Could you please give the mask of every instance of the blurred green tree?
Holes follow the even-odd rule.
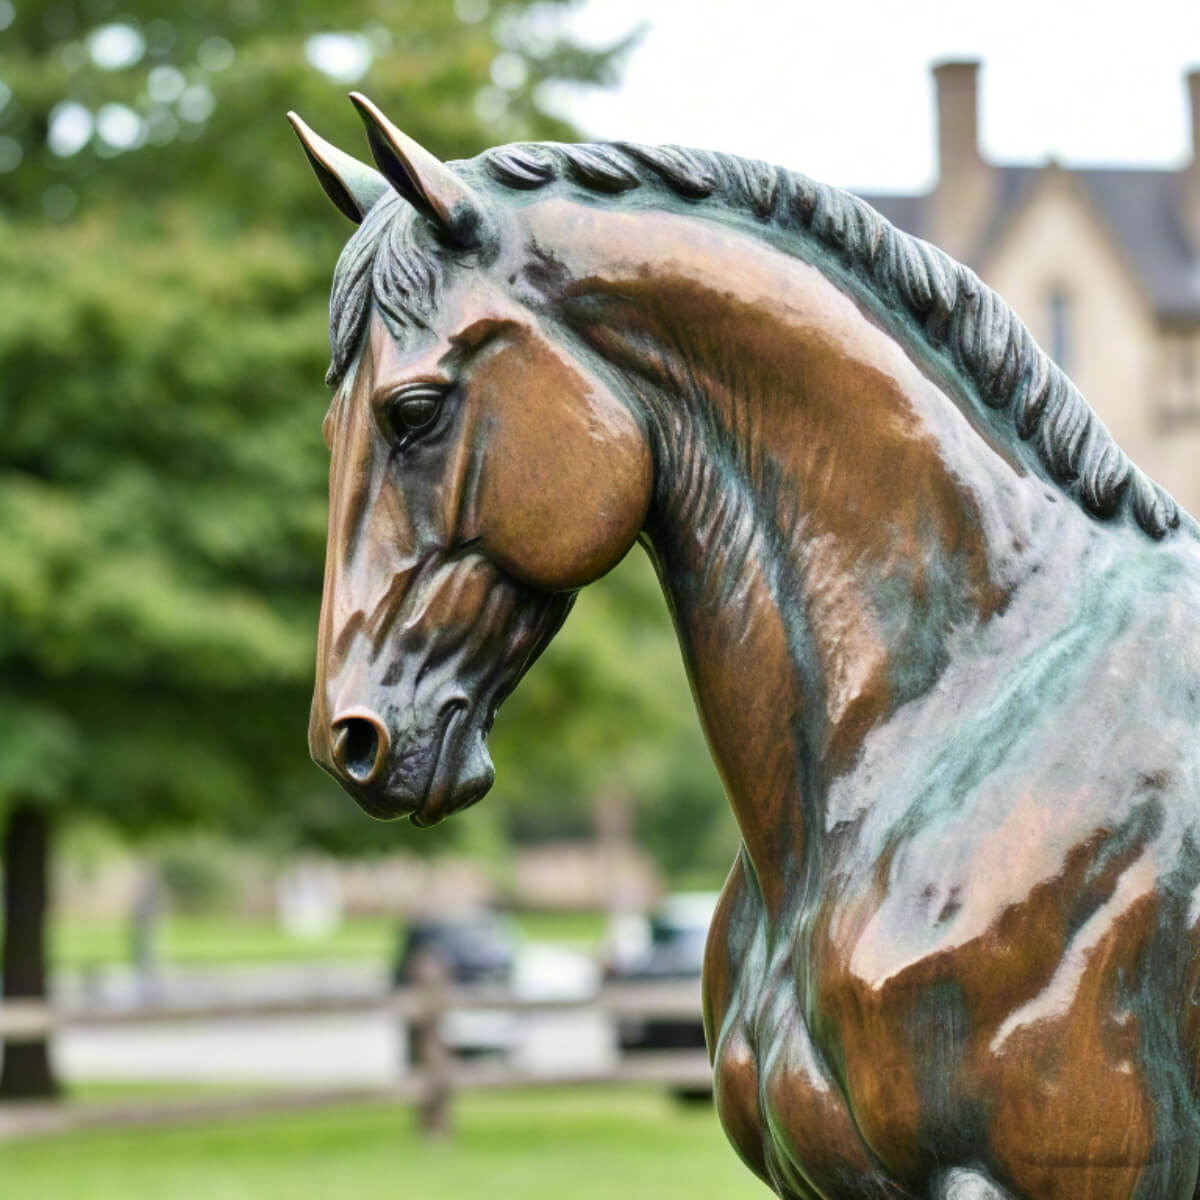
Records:
[[[349,228],[327,203],[282,117],[294,107],[340,146],[363,147],[361,128],[343,94],[350,83],[367,90],[408,132],[448,159],[506,140],[571,136],[543,102],[547,82],[606,83],[621,47],[589,51],[561,35],[561,4],[516,0],[489,9],[488,0],[302,0],[284,7],[261,0],[200,0],[171,9],[138,0],[0,0],[0,175],[0,665],[0,805],[6,813],[4,994],[43,996],[46,863],[53,821],[79,811],[105,816],[133,834],[180,821],[351,852],[386,840],[307,761],[304,742],[324,538],[326,455],[319,435],[328,277]],[[699,744],[662,608],[647,569],[620,575],[512,700],[496,732],[498,769],[512,771],[493,820],[524,807],[561,821],[562,797],[586,797],[611,777],[650,797],[671,797],[672,761],[694,760]],[[44,1044],[7,1047],[0,1096],[46,1095],[55,1089]],[[585,694],[592,720],[571,721],[572,700]]]

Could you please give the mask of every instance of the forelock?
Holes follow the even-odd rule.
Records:
[[[443,271],[422,218],[397,194],[392,192],[375,204],[345,246],[335,268],[330,305],[331,364],[325,380],[332,387],[338,386],[359,352],[373,309],[380,313],[394,337],[401,338],[406,331],[429,328],[439,301]]]

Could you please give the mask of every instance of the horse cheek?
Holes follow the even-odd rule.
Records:
[[[527,584],[550,591],[576,589],[594,581],[614,566],[630,548],[645,521],[651,490],[651,460],[647,443],[633,419],[613,401],[600,412],[591,398],[577,405],[560,405],[552,415],[534,405],[515,421],[496,422],[487,441],[479,517],[484,550],[497,565]]]

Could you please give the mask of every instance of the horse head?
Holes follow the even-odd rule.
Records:
[[[321,183],[338,208],[360,225],[338,263],[331,307],[334,397],[323,431],[331,454],[329,536],[309,740],[312,756],[373,816],[430,824],[480,799],[494,778],[485,741],[497,708],[564,621],[576,591],[612,568],[637,538],[650,500],[651,466],[647,438],[627,400],[573,352],[520,286],[531,250],[513,206],[502,204],[401,133],[368,100],[355,95],[378,171],[346,155],[291,118]]]

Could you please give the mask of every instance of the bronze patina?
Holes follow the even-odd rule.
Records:
[[[294,121],[320,180],[358,229],[340,257],[333,286],[330,526],[310,741],[313,755],[371,814],[431,824],[481,798],[493,778],[485,740],[496,709],[566,617],[573,596],[641,541],[660,572],[705,728],[744,839],[712,926],[705,970],[705,1015],[721,1120],[744,1161],[784,1198],[1187,1200],[1198,1194],[1200,1087],[1200,529],[1127,456],[1005,303],[964,266],[891,226],[854,196],[765,163],[671,146],[519,144],[444,165],[357,96],[378,171],[351,159]]]

